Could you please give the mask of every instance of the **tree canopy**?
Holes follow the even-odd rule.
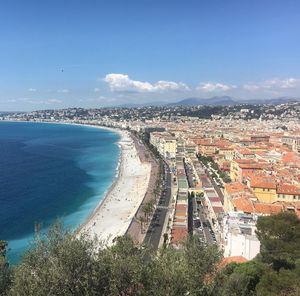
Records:
[[[126,236],[116,238],[113,246],[107,246],[95,239],[91,239],[85,235],[80,236],[64,228],[59,224],[52,227],[45,236],[39,234],[18,265],[11,269],[6,259],[6,243],[1,240],[0,249],[0,295],[21,296],[36,295],[63,296],[67,295],[110,296],[127,296],[131,295],[152,296],[179,296],[183,295],[198,296],[266,296],[300,295],[299,219],[292,213],[282,213],[277,215],[266,217],[259,217],[257,225],[257,235],[261,242],[262,252],[254,259],[243,264],[232,263],[223,268],[220,262],[221,254],[215,245],[205,245],[196,237],[189,238],[178,247],[167,246],[155,252],[144,246],[135,244],[131,238]]]
[[[171,247],[164,248],[157,253],[141,245],[136,245],[131,238],[125,236],[116,238],[114,245],[106,247],[102,244],[100,248],[98,240],[91,240],[85,235],[79,237],[70,231],[66,230],[60,225],[54,225],[45,236],[37,236],[31,247],[24,256],[20,264],[14,268],[11,280],[2,292],[3,295],[16,295],[20,296],[37,295],[101,295],[105,296],[126,295],[188,295],[205,295],[201,292],[204,288],[206,277],[213,272],[220,258],[220,254],[215,246],[206,247],[196,238],[184,242],[181,248],[176,250]],[[1,277],[5,274],[1,269]]]

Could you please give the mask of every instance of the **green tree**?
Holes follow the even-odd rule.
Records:
[[[7,242],[5,241],[0,241],[0,295],[6,295],[7,292],[10,286],[12,278],[11,277],[11,272],[6,256]]]
[[[99,249],[99,242],[90,239],[84,235],[79,237],[75,234],[69,231],[64,230],[61,225],[55,225],[49,231],[45,237],[37,237],[34,244],[24,257],[20,265],[16,267],[14,279],[12,287],[10,291],[11,295],[25,296],[32,295],[36,296],[43,295],[55,296],[66,295],[101,295],[105,296],[122,295],[139,295],[139,291],[143,290],[143,280],[145,268],[144,262],[145,250],[143,247],[135,245],[129,237],[124,236],[115,239],[113,246]]]
[[[91,241],[83,238],[78,238],[72,233],[63,229],[61,225],[54,225],[48,232],[45,237],[37,236],[31,248],[25,255],[20,265],[16,267],[14,280],[12,288],[12,295],[94,295],[92,291],[98,280],[93,276],[94,272],[95,261],[91,254],[95,249],[96,245],[95,241]]]
[[[102,243],[85,235],[79,235],[64,229],[61,225],[54,225],[46,235],[37,236],[30,249],[25,255],[21,262],[15,269],[11,288],[8,294],[13,296],[42,295],[57,296],[80,295],[127,296],[131,295],[152,296],[167,296],[188,295],[193,296],[224,295],[228,294],[209,294],[209,284],[212,280],[221,255],[216,246],[205,245],[197,238],[193,237],[175,247],[166,246],[157,252],[149,250],[143,246],[136,245],[131,238],[124,236],[116,238],[112,246],[106,246]],[[236,287],[248,286],[251,282],[252,270],[250,266],[238,272],[231,279],[227,286],[227,291]],[[227,275],[232,276],[232,272]],[[221,280],[219,284],[221,288]]]
[[[274,269],[278,271],[281,267],[288,268],[293,268],[295,260],[300,259],[300,221],[295,213],[288,212],[284,212],[279,214],[266,217],[259,217],[257,224],[257,235],[261,245],[261,253],[263,261],[272,264]]]
[[[101,287],[105,287],[105,289],[102,288],[102,292],[97,294],[98,295],[139,295],[143,295],[142,292],[144,289],[143,282],[146,277],[146,268],[144,258],[148,250],[141,246],[135,244],[131,238],[127,236],[117,237],[114,245],[99,252],[97,260],[97,266],[101,267],[101,271],[97,273],[99,278],[103,277],[102,272],[105,271],[106,275],[101,284]]]
[[[141,232],[142,234],[144,229],[144,223],[145,225],[146,221],[145,217],[141,216],[140,216],[136,219],[140,222]]]
[[[297,268],[294,270],[288,270],[283,268],[278,271],[271,270],[268,272],[264,273],[257,286],[256,291],[258,296],[300,296],[300,284],[299,286],[300,278],[300,262],[299,260],[297,264],[296,262]]]
[[[6,241],[0,240],[0,256],[5,257],[6,255],[6,251],[8,243]]]
[[[144,214],[144,216],[147,224],[149,221],[149,219],[150,209],[148,204],[144,204],[142,207],[142,211]]]
[[[256,295],[255,293],[256,286],[260,280],[261,277],[265,271],[269,271],[269,267],[257,260],[253,260],[246,263],[239,264],[235,263],[232,263],[228,265],[218,273],[211,287],[210,294],[212,296],[249,296]]]
[[[213,273],[220,258],[220,254],[215,246],[206,246],[197,238],[192,238],[185,241],[179,249],[175,249],[171,247],[166,248],[159,251],[158,255],[153,258],[149,265],[149,275],[145,282],[145,295],[167,295],[171,296],[182,295],[206,295],[206,281]]]

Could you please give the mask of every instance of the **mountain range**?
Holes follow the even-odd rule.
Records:
[[[184,99],[174,102],[168,103],[159,101],[155,102],[146,103],[138,104],[124,104],[117,107],[133,108],[137,107],[158,106],[195,106],[199,105],[214,106],[226,106],[242,104],[251,104],[255,105],[260,104],[268,104],[277,105],[286,103],[291,102],[296,102],[300,101],[300,98],[292,97],[282,97],[267,99],[250,99],[246,100],[236,99],[229,96],[216,96],[208,98],[199,98],[193,97]]]

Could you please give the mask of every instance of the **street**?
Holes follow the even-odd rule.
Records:
[[[163,235],[163,229],[165,221],[167,217],[168,209],[170,203],[171,197],[171,174],[168,166],[164,163],[165,173],[165,178],[163,188],[161,194],[159,198],[158,205],[154,213],[147,232],[144,239],[144,244],[154,249],[158,249],[161,236]]]
[[[215,236],[213,232],[209,222],[206,217],[205,211],[200,201],[197,201],[196,196],[191,196],[189,202],[189,231],[195,235],[199,236],[202,241],[208,244],[215,243]],[[185,169],[188,181],[189,187],[192,188],[194,187],[193,182],[193,178],[191,166],[185,162]],[[214,187],[217,186],[209,175],[206,169],[206,173]],[[197,209],[193,209],[193,205],[196,205]],[[196,202],[193,202],[193,198]],[[219,192],[221,190],[218,188]]]

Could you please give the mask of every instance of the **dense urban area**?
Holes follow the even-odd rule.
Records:
[[[93,293],[88,295],[300,295],[300,256],[299,252],[300,234],[300,102],[291,102],[277,105],[257,105],[243,104],[231,106],[178,106],[92,109],[74,108],[59,110],[44,110],[25,113],[21,112],[0,115],[0,120],[74,123],[104,126],[128,130],[136,140],[136,145],[144,144],[160,165],[159,186],[155,205],[147,213],[147,219],[140,218],[141,227],[144,231],[144,243],[157,249],[162,247],[173,252],[194,252],[186,266],[184,262],[174,264],[174,268],[169,267],[176,256],[168,254],[159,259],[148,259],[157,269],[161,268],[164,280],[169,276],[182,285],[182,290],[167,282],[162,289],[157,278],[152,280],[157,283],[157,294],[153,291],[147,294],[139,285],[139,280],[119,289],[101,294]],[[182,278],[175,278],[179,271],[185,273],[195,263],[202,264],[207,272],[199,275],[199,290],[181,274]],[[130,248],[139,248],[121,240],[115,246]],[[189,236],[198,242],[190,242],[186,245],[181,245]],[[204,260],[213,266],[216,264],[216,270],[212,272]],[[81,295],[77,291],[60,295]],[[183,284],[183,280],[190,284],[188,288]],[[120,262],[130,262],[123,258]],[[219,256],[223,259],[217,264]],[[165,266],[169,268],[168,272],[164,270]],[[215,257],[209,252],[215,252]]]

